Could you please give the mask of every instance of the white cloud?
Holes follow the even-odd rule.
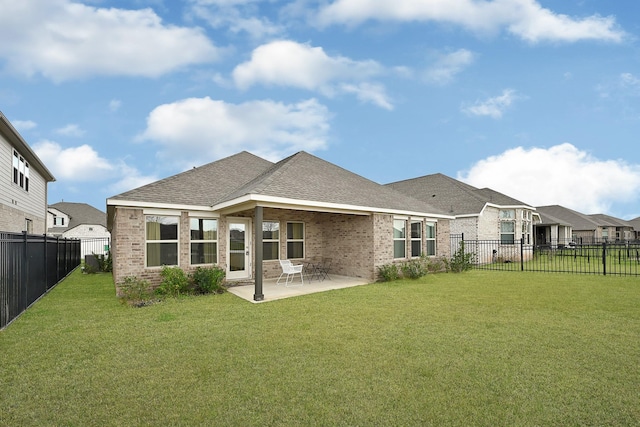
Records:
[[[114,168],[107,160],[101,157],[93,148],[86,144],[76,147],[64,148],[59,144],[53,141],[43,140],[34,145],[33,148],[38,156],[47,166],[58,180],[83,181],[94,181],[103,180],[105,172],[110,174]]]
[[[62,185],[67,191],[79,192],[84,184],[100,182],[104,183],[104,188],[111,194],[118,194],[160,179],[153,175],[144,175],[135,168],[122,161],[112,162],[102,157],[90,146],[85,144],[80,146],[64,148],[55,141],[43,140],[32,146],[38,156],[47,166],[56,178],[56,184]]]
[[[470,115],[483,116],[488,116],[497,119],[501,118],[503,114],[512,104],[518,97],[515,90],[509,89],[505,89],[501,95],[494,97],[492,97],[482,101],[477,101],[471,105],[462,105],[462,111]]]
[[[443,85],[451,82],[455,77],[458,74],[471,64],[473,63],[475,55],[471,51],[464,49],[460,49],[454,52],[439,55],[439,56],[433,65],[426,70],[424,76],[427,82]]]
[[[117,181],[107,186],[109,193],[113,195],[122,193],[156,181],[160,178],[154,175],[143,175],[136,169],[121,161],[116,167],[118,176]]]
[[[196,16],[206,21],[213,29],[226,28],[233,33],[246,33],[252,38],[258,40],[276,36],[285,32],[284,27],[274,23],[264,16],[259,15],[259,8],[260,0],[190,0],[192,7],[192,13]]]
[[[554,12],[541,6],[536,0],[433,0],[427,1],[405,0],[388,1],[370,0],[338,0],[321,8],[318,15],[318,20],[321,25],[329,25],[335,23],[357,25],[367,20],[424,22],[431,21],[455,24],[474,32],[483,33],[495,33],[504,29],[520,38],[533,43],[544,41],[574,42],[581,40],[599,40],[611,42],[621,42],[626,34],[618,28],[614,18],[595,15],[584,18],[576,18]]]
[[[28,120],[26,121],[14,120],[13,122],[12,120],[12,125],[20,132],[27,131],[33,129],[37,127],[37,123],[33,121]]]
[[[159,154],[162,158],[170,160],[184,168],[195,166],[246,150],[274,161],[299,150],[313,151],[326,148],[330,115],[326,108],[314,99],[305,100],[295,104],[285,104],[268,100],[233,104],[206,98],[191,98],[172,103],[158,106],[148,116],[146,129],[137,139],[141,141],[150,140],[159,143],[163,148]]]
[[[246,89],[257,84],[262,84],[268,86],[277,86],[294,87],[312,91],[316,91],[326,96],[332,96],[344,92],[345,87],[348,92],[363,94],[362,90],[354,90],[355,88],[372,87],[378,88],[376,96],[367,99],[384,108],[391,104],[389,100],[380,89],[381,85],[372,83],[366,84],[368,79],[382,74],[385,70],[376,62],[371,60],[365,61],[357,61],[341,56],[328,56],[321,47],[316,47],[287,40],[279,40],[260,46],[253,51],[250,60],[237,66],[233,71],[232,76],[235,83],[240,89]]]
[[[133,10],[110,8],[98,8],[67,0],[49,0],[45,2],[32,0],[15,1],[9,0],[0,0],[0,41],[0,58],[4,59],[7,69],[17,74],[29,76],[40,74],[57,82],[97,75],[119,75],[155,77],[177,70],[189,65],[210,62],[218,57],[218,51],[200,29],[163,24],[160,17],[151,9]]]
[[[568,143],[564,143],[550,148],[526,148],[520,147],[508,150],[501,154],[479,161],[467,171],[458,175],[458,179],[479,188],[487,187],[534,206],[554,205],[558,204],[585,213],[607,213],[613,203],[632,203],[640,199],[640,165],[631,165],[622,160],[600,160]]]
[[[380,84],[362,83],[360,84],[345,84],[340,86],[341,90],[347,93],[353,93],[362,102],[367,103],[371,103],[381,108],[393,111],[394,107],[390,100],[389,96],[386,93],[385,88]]]
[[[58,134],[71,137],[80,137],[84,135],[85,131],[82,129],[76,124],[70,124],[62,128],[57,129],[55,132]]]

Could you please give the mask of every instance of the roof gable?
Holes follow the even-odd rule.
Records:
[[[424,202],[407,196],[303,151],[301,151],[277,163],[263,174],[227,196],[224,201],[229,201],[246,195],[253,194],[276,197],[285,199],[384,209],[429,213],[437,215],[447,215],[444,211]]]

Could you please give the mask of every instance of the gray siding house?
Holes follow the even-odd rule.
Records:
[[[281,271],[279,259],[291,259],[298,263],[315,259],[332,258],[331,270],[334,274],[376,280],[377,266],[403,261],[426,254],[430,256],[449,256],[449,221],[453,216],[436,207],[369,180],[305,152],[299,152],[275,164],[245,151],[226,158],[112,197],[107,200],[107,225],[111,232],[114,281],[119,284],[128,276],[135,276],[159,284],[162,265],[178,266],[188,271],[202,265],[217,265],[225,269],[228,280],[255,283],[255,300],[263,299],[261,279],[278,277]]]
[[[47,184],[55,180],[51,173],[32,150],[27,143],[11,124],[1,111],[0,114],[0,231],[11,232],[26,232],[30,234],[45,234],[46,230],[47,206]]]

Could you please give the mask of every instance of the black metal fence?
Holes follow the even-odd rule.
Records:
[[[472,254],[472,261],[475,268],[480,269],[515,271],[559,272],[564,273],[610,275],[640,276],[640,241],[623,241],[591,240],[586,243],[582,241],[555,241],[542,244],[526,244],[523,239],[518,241],[508,242],[497,240],[464,240],[464,235],[451,235],[451,247],[452,253],[462,250],[468,254]]]
[[[84,259],[86,255],[107,255],[110,250],[110,237],[100,237],[96,238],[81,238],[81,258]]]
[[[0,232],[0,330],[23,312],[33,303],[79,265],[81,260],[81,250],[80,240],[56,238],[42,235],[35,235],[8,233]]]

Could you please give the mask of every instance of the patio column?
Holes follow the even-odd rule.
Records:
[[[259,206],[255,206],[254,225],[255,233],[254,242],[255,247],[254,251],[255,255],[254,274],[255,284],[254,301],[260,301],[264,300],[263,287],[263,235],[262,231],[263,215],[263,207]]]

